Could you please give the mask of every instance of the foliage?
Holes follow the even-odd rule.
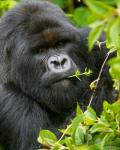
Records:
[[[55,135],[51,132],[47,130],[44,130],[40,131],[40,135],[39,136],[38,141],[43,144],[43,149],[62,150],[106,150],[108,149],[119,150],[120,146],[120,103],[117,102],[111,105],[106,102],[104,102],[104,109],[100,117],[97,117],[97,116],[94,110],[90,107],[88,107],[86,111],[83,113],[79,106],[77,106],[77,110],[76,117],[72,120],[71,124],[67,126],[67,129],[63,130],[62,128],[61,132],[63,133],[62,137],[58,140]]]
[[[11,8],[16,4],[16,0],[0,0],[0,16],[3,15],[4,12]]]
[[[89,69],[85,68],[85,70],[82,74],[80,71],[81,70],[77,70],[74,75],[67,77],[70,78],[74,78],[74,77],[78,79],[78,80],[82,80],[79,78],[82,76],[90,76],[92,73],[93,72]]]
[[[100,35],[103,31],[106,33],[106,41],[105,41],[108,48],[109,49],[112,51],[117,51],[117,57],[110,61],[109,63],[110,67],[111,67],[110,72],[113,78],[119,80],[120,78],[120,73],[119,69],[120,65],[120,43],[119,45],[120,39],[120,1],[118,0],[83,0],[83,1],[85,5],[82,7],[77,7],[72,13],[72,19],[77,25],[78,26],[84,27],[86,26],[92,28],[92,30],[90,33],[88,41],[89,45],[89,49],[91,50],[94,44],[98,39]],[[57,1],[57,3],[61,1],[59,0],[53,0],[54,2]],[[68,0],[67,0],[66,3],[68,3],[68,2]],[[73,0],[69,0],[69,1],[71,1]],[[74,4],[72,2],[70,3]],[[72,7],[74,7],[73,5]]]
[[[106,34],[106,41],[104,41],[109,51],[108,53],[113,53],[111,52],[116,51],[117,56],[109,61],[108,63],[110,67],[110,73],[115,83],[114,85],[116,89],[119,89],[120,71],[120,43],[120,1],[118,0],[83,0],[84,4],[84,6],[82,7],[78,7],[72,12],[72,19],[77,26],[84,27],[89,27],[92,29],[89,35],[88,42],[90,52],[92,48],[95,43],[97,44],[98,43],[98,39],[102,32],[105,32]],[[102,44],[99,40],[99,45]],[[71,15],[69,15],[70,16],[71,18]]]
[[[63,8],[68,4],[68,0],[49,0],[56,4],[60,6],[62,8]]]
[[[66,129],[60,131],[63,133],[62,137],[58,140],[54,134],[46,130],[42,130],[38,139],[39,142],[43,144],[43,149],[62,150],[106,150],[110,149],[119,150],[120,148],[120,103],[118,102],[111,105],[104,101],[104,108],[102,114],[98,117],[93,109],[89,106],[84,113],[78,106],[77,110],[77,114],[70,125],[68,125]],[[72,20],[79,26],[83,26],[89,27],[92,29],[89,35],[88,42],[90,52],[94,44],[102,44],[98,39],[102,32],[105,32],[106,36],[106,41],[104,41],[106,45],[109,50],[105,60],[103,63],[103,67],[107,60],[107,59],[112,52],[116,52],[116,57],[111,59],[108,63],[110,66],[110,73],[112,77],[115,82],[115,86],[119,91],[120,69],[120,0],[84,0],[85,7],[80,7],[74,10],[72,14]],[[102,71],[102,67],[101,70],[97,80],[93,83],[89,86],[96,88],[98,82]],[[83,74],[78,71],[74,76],[78,78]]]
[[[2,146],[0,146],[0,150],[4,150]]]

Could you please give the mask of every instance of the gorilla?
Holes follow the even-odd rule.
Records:
[[[69,21],[61,9],[47,1],[34,1],[32,2],[21,2],[5,14],[0,21],[0,83],[1,81],[0,90],[0,142],[3,146],[5,150],[37,150],[39,146],[37,139],[40,129],[48,129],[54,132],[58,137],[59,135],[58,128],[64,127],[69,121],[75,110],[77,100],[84,111],[89,102],[92,92],[89,87],[90,83],[97,78],[102,64],[106,56],[107,50],[104,46],[100,49],[96,44],[91,53],[88,52],[87,39],[89,31],[88,29],[79,29],[73,26]],[[103,100],[107,100],[112,101],[112,90],[113,92],[112,84],[113,84],[108,73],[108,67],[106,66],[103,70],[99,85],[94,96],[92,107],[99,113],[102,109],[102,104]],[[81,76],[80,81],[76,78],[68,78],[71,76],[78,70],[83,73],[87,67],[93,71],[92,76]]]

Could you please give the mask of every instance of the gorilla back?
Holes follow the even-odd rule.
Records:
[[[72,75],[79,69],[82,72],[87,67],[96,72],[105,57],[105,51],[100,53],[96,52],[95,55],[90,56],[87,51],[87,47],[85,40],[87,35],[84,35],[82,30],[80,31],[71,24],[64,15],[63,11],[56,6],[48,2],[37,1],[35,2],[23,2],[18,5],[7,13],[1,20],[0,25],[0,61],[3,68],[2,73],[2,81],[3,83],[0,88],[0,142],[2,143],[6,150],[37,150],[39,146],[37,142],[37,139],[40,129],[50,129],[58,135],[60,134],[57,129],[65,125],[67,119],[73,112],[76,106],[76,100],[80,99],[80,102],[86,105],[85,100],[89,98],[90,93],[89,87],[89,83],[97,77],[97,72],[92,77],[81,77],[80,81],[74,78],[68,78]],[[113,83],[109,79],[108,73],[106,73],[105,82],[109,82],[109,94]],[[105,92],[106,86],[97,98],[103,99],[106,98]],[[95,108],[101,108],[102,105],[96,104]],[[97,59],[96,61],[96,56],[98,53]],[[102,103],[101,100],[98,102]]]

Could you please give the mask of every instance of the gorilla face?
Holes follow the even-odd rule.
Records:
[[[77,97],[80,92],[80,85],[82,85],[79,80],[67,78],[74,74],[78,69],[83,70],[86,66],[85,62],[82,59],[84,54],[80,55],[80,36],[78,30],[70,24],[64,14],[60,9],[53,5],[47,2],[42,2],[36,3],[32,3],[23,3],[13,9],[7,14],[3,20],[2,24],[7,30],[4,34],[4,38],[6,41],[6,47],[8,60],[10,65],[8,69],[9,71],[9,80],[15,84],[23,92],[36,100],[41,104],[48,107],[53,110],[58,112],[62,112],[64,110],[68,111],[68,110],[72,111],[76,104]]]

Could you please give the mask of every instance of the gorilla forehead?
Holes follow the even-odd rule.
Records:
[[[47,28],[47,29],[39,33],[39,32],[35,34],[33,34],[29,37],[31,38],[27,38],[28,40],[29,46],[32,48],[39,46],[40,47],[46,47],[47,49],[47,46],[50,48],[57,46],[56,44],[58,44],[60,42],[72,42],[77,41],[77,37],[75,33],[77,33],[73,30],[72,29],[70,33],[70,30],[64,30],[61,28],[55,29]]]
[[[26,32],[28,28],[29,30],[29,32],[35,32],[42,31],[47,27],[57,27],[61,26],[61,23],[63,26],[63,22],[68,24],[68,20],[67,19],[64,15],[63,11],[56,6],[48,2],[44,2],[40,1],[41,2],[22,2],[22,3],[18,5],[7,13],[6,18],[7,23],[12,24],[14,28],[15,27],[24,28],[26,29]]]

